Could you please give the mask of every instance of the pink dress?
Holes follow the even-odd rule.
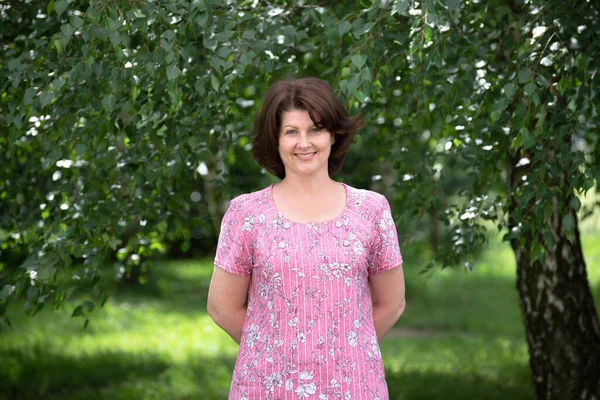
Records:
[[[383,364],[372,317],[372,306],[368,277],[400,266],[402,262],[395,225],[385,196],[370,191],[356,189],[345,185],[348,203],[342,213],[330,221],[318,223],[298,223],[288,220],[278,212],[272,197],[272,186],[253,193],[242,195],[232,200],[223,220],[215,261],[215,265],[231,273],[251,277],[246,318],[243,326],[241,342],[231,384],[229,399],[343,399],[388,400]]]

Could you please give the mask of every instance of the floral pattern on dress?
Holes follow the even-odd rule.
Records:
[[[380,399],[388,399],[383,364],[373,322],[371,296],[367,277],[401,266],[402,262],[395,226],[387,200],[381,194],[344,185],[347,196],[346,206],[339,216],[327,222],[302,224],[291,221],[279,213],[272,198],[272,186],[233,199],[223,219],[214,265],[237,275],[250,276],[247,312],[229,395],[229,399]]]

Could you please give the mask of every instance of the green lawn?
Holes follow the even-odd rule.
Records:
[[[225,399],[238,346],[214,325],[206,313],[206,295],[212,267],[210,260],[165,263],[155,266],[151,283],[140,289],[124,289],[108,301],[103,309],[94,312],[89,328],[82,330],[82,320],[69,317],[73,304],[58,312],[44,311],[33,319],[20,315],[17,304],[8,310],[14,327],[0,334],[0,399]],[[527,352],[515,288],[514,256],[506,244],[492,242],[489,250],[482,254],[474,272],[458,270],[435,271],[427,276],[419,274],[423,258],[416,249],[404,251],[407,286],[407,309],[396,328],[382,343],[391,399],[532,399]],[[590,280],[598,305],[600,297],[600,272],[595,266],[600,265],[600,233],[585,233],[583,239]]]

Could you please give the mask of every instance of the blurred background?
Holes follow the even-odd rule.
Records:
[[[277,182],[251,158],[252,124],[268,86],[284,77],[317,76],[329,82],[352,115],[361,115],[367,123],[348,153],[343,169],[334,178],[355,187],[379,191],[390,200],[401,242],[407,286],[407,311],[381,344],[391,399],[565,399],[592,395],[600,383],[586,366],[599,359],[600,250],[598,113],[599,11],[595,2],[514,0],[385,1],[129,0],[0,1],[0,399],[226,399],[238,347],[206,314],[206,299],[221,219],[232,197]],[[544,387],[566,371],[576,371],[569,382]],[[575,347],[571,357],[551,352],[562,344]],[[543,350],[529,359],[532,344]],[[543,370],[551,358],[555,371]]]

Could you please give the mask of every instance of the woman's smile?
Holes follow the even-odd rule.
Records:
[[[296,153],[295,155],[300,159],[304,161],[306,161],[311,160],[316,153],[317,152],[312,152],[310,153]]]

